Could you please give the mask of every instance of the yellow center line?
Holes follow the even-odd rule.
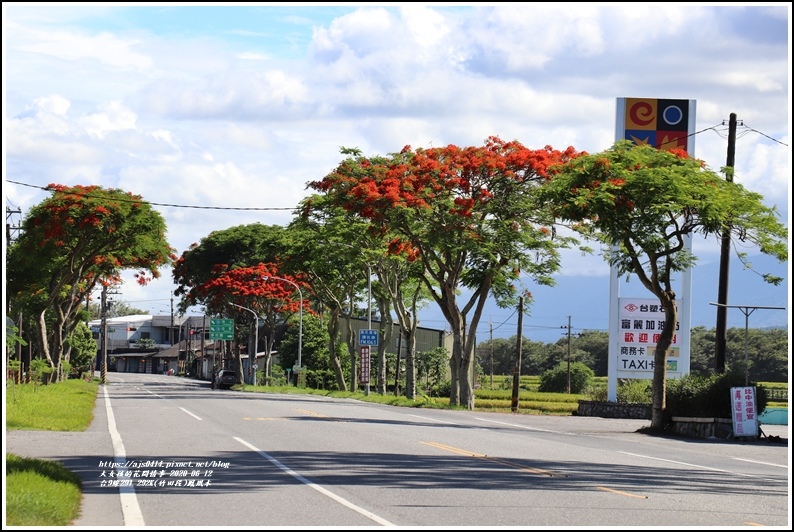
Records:
[[[529,467],[502,459],[493,458],[486,455],[453,447],[435,442],[420,442],[420,443],[458,454],[471,457],[485,459],[532,473],[556,477],[565,477],[566,475],[556,473],[546,470]]]
[[[339,419],[331,416],[329,416],[315,412],[301,409],[294,408],[292,409],[296,411],[310,416],[320,418],[336,420],[338,423]]]
[[[331,417],[316,412],[300,409],[294,408],[293,410],[315,417],[326,418]]]
[[[647,496],[638,495],[609,488],[600,486],[597,486],[597,489],[608,492],[630,497],[638,498],[643,499],[647,499]]]

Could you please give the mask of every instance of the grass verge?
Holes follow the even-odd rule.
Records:
[[[35,384],[18,384],[7,380],[6,391],[6,430],[24,429],[29,430],[65,431],[70,432],[86,430],[93,419],[93,413],[99,384],[98,380],[71,379],[58,383],[45,385]]]
[[[21,457],[7,452],[6,457],[6,524],[10,526],[62,526],[71,524],[79,514],[81,498],[81,483],[78,476],[56,462]]]

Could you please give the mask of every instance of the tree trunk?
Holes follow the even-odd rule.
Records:
[[[351,381],[350,386],[350,391],[354,393],[357,391],[359,379],[357,372],[357,355],[356,351],[352,321],[349,317],[346,321],[347,339],[347,347],[350,360]]]
[[[405,371],[405,397],[412,400],[416,399],[416,327],[415,325],[410,329],[406,330],[404,336],[406,344]]]
[[[675,302],[675,294],[669,291],[661,293],[660,301],[665,311],[665,322],[654,352],[654,363],[652,397],[652,412],[651,429],[664,429],[664,413],[666,406],[666,377],[667,355],[675,334],[677,321],[677,308]]]
[[[329,312],[330,315],[328,320],[327,329],[329,337],[329,362],[334,372],[337,383],[337,389],[340,391],[347,391],[347,387],[339,355],[336,348],[337,346],[336,340],[338,336],[339,326],[339,311],[335,309]]]

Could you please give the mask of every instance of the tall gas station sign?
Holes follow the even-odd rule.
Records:
[[[608,401],[617,401],[617,382],[619,378],[653,379],[653,353],[656,338],[663,322],[663,313],[659,313],[660,303],[653,299],[621,298],[619,293],[620,283],[617,268],[612,267],[610,280],[608,393]],[[682,149],[694,157],[694,144],[696,100],[640,98],[618,98],[616,109],[616,141],[626,139],[638,144],[647,144],[663,150]],[[682,289],[676,292],[681,296],[676,300],[678,311],[678,321],[673,345],[668,353],[667,366],[667,377],[679,377],[689,373],[690,356],[691,288],[691,269],[681,272]],[[691,239],[686,239],[687,250],[691,251]]]

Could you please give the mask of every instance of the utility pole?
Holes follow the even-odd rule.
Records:
[[[490,337],[490,342],[489,340],[490,348],[490,388],[493,389],[494,364],[493,353],[493,330],[492,323],[493,322],[489,321]]]
[[[101,370],[101,384],[106,384],[107,364],[107,289],[107,285],[103,285],[101,296],[101,351],[102,355]]]
[[[715,372],[721,374],[725,372],[725,367],[727,336],[727,327],[728,279],[730,252],[730,226],[723,231],[721,239],[721,249],[717,309],[715,356]],[[731,112],[729,120],[729,129],[726,165],[729,169],[725,177],[728,182],[733,182],[732,172],[734,165],[737,122],[736,114]]]
[[[20,225],[12,225],[11,220],[11,216],[16,214],[21,215],[21,209],[17,209],[13,210],[6,206],[6,217],[7,221],[6,226],[6,235],[7,243],[12,244],[16,239],[16,235],[20,229]]]
[[[566,393],[571,394],[571,317],[569,314],[568,318],[567,333],[567,384]]]
[[[519,312],[518,319],[517,346],[517,350],[516,365],[514,369],[512,392],[511,410],[514,412],[518,412],[519,408],[519,390],[520,374],[521,356],[522,338],[523,316],[523,306],[524,300],[523,296],[520,295],[518,307]]]
[[[368,301],[367,305],[368,309],[368,330],[372,330],[372,296],[371,273],[371,265],[367,262],[367,277],[368,297]],[[366,373],[365,392],[365,396],[369,396],[370,392],[370,377],[369,379],[370,372],[371,360],[367,360]]]

